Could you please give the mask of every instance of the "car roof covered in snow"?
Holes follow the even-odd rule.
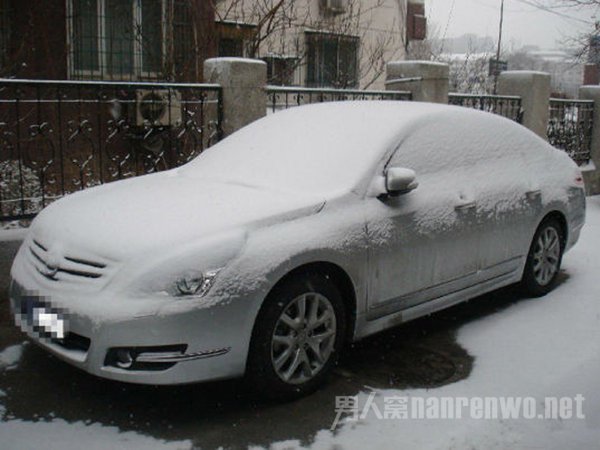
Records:
[[[438,104],[397,101],[349,101],[325,103],[296,107],[272,114],[247,126],[210,148],[193,161],[182,168],[181,172],[190,176],[286,190],[310,192],[325,194],[350,190],[387,155],[406,137],[424,124],[438,123],[446,118],[474,120],[480,123],[490,121],[497,127],[509,127],[509,133],[519,126],[506,119],[466,108]]]

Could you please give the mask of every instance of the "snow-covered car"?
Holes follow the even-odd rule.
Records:
[[[521,126],[502,117],[465,108],[428,104],[383,101],[332,103],[295,108],[269,116],[238,131],[181,168],[91,188],[59,200],[42,211],[34,221],[12,266],[11,305],[18,324],[40,345],[71,364],[98,376],[134,383],[176,384],[247,376],[251,385],[269,395],[283,398],[304,394],[316,388],[333,368],[344,344],[510,284],[520,283],[531,296],[542,296],[554,287],[563,252],[575,245],[585,220],[585,197],[581,173],[568,156]]]

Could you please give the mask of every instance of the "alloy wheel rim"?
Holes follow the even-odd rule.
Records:
[[[535,279],[540,286],[547,286],[553,279],[558,270],[560,259],[561,246],[560,245],[560,237],[557,231],[554,227],[547,227],[540,235],[537,240],[533,256],[533,271]]]
[[[289,384],[302,384],[315,377],[322,369],[330,358],[334,348],[337,323],[334,309],[330,301],[320,293],[305,293],[292,301],[281,314],[275,326],[271,341],[271,358],[273,367],[280,379]]]

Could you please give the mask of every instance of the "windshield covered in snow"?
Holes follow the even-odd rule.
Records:
[[[402,117],[424,109],[415,105],[409,110],[398,102],[372,102],[379,105],[372,105],[365,102],[326,104],[295,108],[276,113],[243,129],[206,151],[182,169],[181,173],[187,176],[275,189],[285,191],[330,195],[350,191],[371,174],[388,149],[398,141],[398,135],[405,121]]]

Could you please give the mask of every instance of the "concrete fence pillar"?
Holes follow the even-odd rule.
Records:
[[[597,85],[593,86],[581,86],[579,90],[579,98],[583,100],[594,100],[593,121],[593,125],[591,145],[591,157],[593,164],[588,170],[583,170],[584,179],[586,184],[586,192],[590,195],[600,194],[600,86]]]
[[[239,58],[215,58],[204,61],[204,80],[208,83],[221,84],[223,92],[223,122],[222,126],[224,136],[228,136],[246,125],[266,115],[266,95],[265,88],[267,81],[267,66],[265,62],[259,60]]]
[[[414,101],[430,102],[437,103],[448,103],[449,77],[449,67],[447,64],[425,61],[395,61],[387,64],[386,69],[386,90],[407,90],[411,92]]]
[[[549,117],[549,100],[551,92],[551,79],[550,74],[544,72],[530,71],[507,71],[501,73],[498,78],[497,91],[498,95],[513,95],[521,97],[521,104],[524,112],[523,117],[523,125],[531,130],[543,138],[547,140],[547,129]]]

